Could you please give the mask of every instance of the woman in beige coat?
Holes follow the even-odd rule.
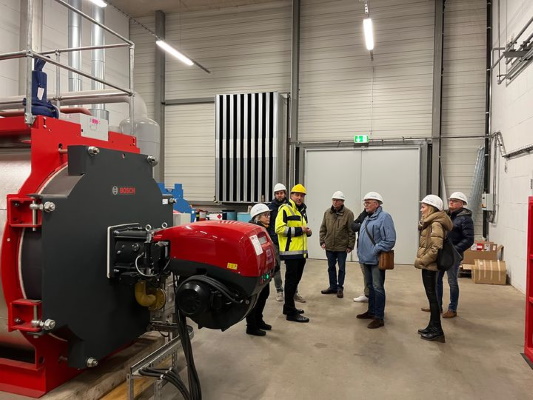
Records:
[[[427,195],[421,202],[421,219],[419,223],[418,228],[420,235],[419,242],[419,246],[414,264],[416,268],[422,269],[422,278],[425,290],[430,306],[431,315],[429,325],[424,329],[419,329],[418,332],[423,340],[445,342],[445,336],[441,326],[440,313],[436,292],[436,286],[438,270],[436,262],[438,251],[442,248],[444,239],[449,231],[453,228],[453,224],[450,218],[443,210],[443,202],[441,198],[435,195]]]

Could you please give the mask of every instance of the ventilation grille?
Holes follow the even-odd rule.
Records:
[[[216,102],[216,200],[222,202],[256,203],[270,200],[275,183],[284,181],[285,144],[286,140],[285,129],[285,100],[276,92],[261,93],[217,95]]]

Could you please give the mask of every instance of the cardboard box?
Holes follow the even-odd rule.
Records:
[[[472,278],[474,283],[489,284],[494,284],[505,285],[507,277],[506,270],[506,266],[504,261],[496,260],[482,260],[476,259],[475,263],[472,269]]]
[[[461,266],[462,270],[469,271],[473,270],[474,264],[467,264],[463,263]]]
[[[488,244],[482,248],[486,248],[489,250],[466,250],[464,253],[462,262],[465,269],[464,265],[467,264],[471,265],[475,264],[475,260],[492,260],[494,261],[503,259],[503,246],[494,243],[486,242],[490,244]]]

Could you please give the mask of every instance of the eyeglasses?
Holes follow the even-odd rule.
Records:
[[[375,202],[377,201],[375,200],[367,200],[362,203],[365,205],[369,205],[374,203]]]

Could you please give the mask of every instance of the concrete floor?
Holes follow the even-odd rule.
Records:
[[[308,302],[302,305],[311,321],[308,325],[288,322],[281,313],[281,303],[276,302],[273,284],[264,319],[274,327],[264,338],[246,335],[244,321],[224,332],[203,329],[195,331],[193,342],[195,362],[202,386],[203,400],[362,399],[510,399],[533,399],[533,371],[522,357],[524,337],[524,296],[511,286],[477,285],[468,278],[460,278],[461,296],[457,318],[442,321],[446,336],[446,344],[422,341],[416,330],[427,325],[429,314],[419,311],[426,301],[419,270],[411,266],[397,266],[395,270],[387,272],[386,284],[387,300],[384,329],[367,330],[368,321],[356,320],[355,315],[366,310],[366,304],[354,303],[352,299],[361,293],[362,279],[359,264],[348,263],[344,299],[331,295],[321,295],[320,290],[328,286],[326,261],[309,260],[299,290]],[[182,399],[175,387],[166,385],[164,399]],[[0,399],[24,399],[0,393]]]
[[[411,266],[397,266],[395,270],[387,272],[386,284],[387,300],[384,329],[368,330],[366,321],[355,319],[356,314],[366,311],[366,304],[354,303],[353,298],[361,293],[362,277],[358,263],[348,263],[344,299],[331,295],[321,295],[320,290],[328,287],[326,261],[308,260],[299,291],[308,301],[302,305],[311,321],[308,325],[285,321],[280,305],[272,294],[267,303],[265,319],[274,329],[264,337],[253,337],[245,334],[245,323],[241,322],[225,332],[197,330],[193,343],[196,364],[202,385],[203,398],[230,400],[253,399],[378,399],[533,399],[533,371],[521,356],[524,340],[524,295],[510,286],[474,284],[470,278],[460,278],[461,294],[457,318],[442,320],[447,339],[445,344],[424,341],[420,339],[416,329],[427,326],[430,315],[419,310],[427,304],[419,270]]]

